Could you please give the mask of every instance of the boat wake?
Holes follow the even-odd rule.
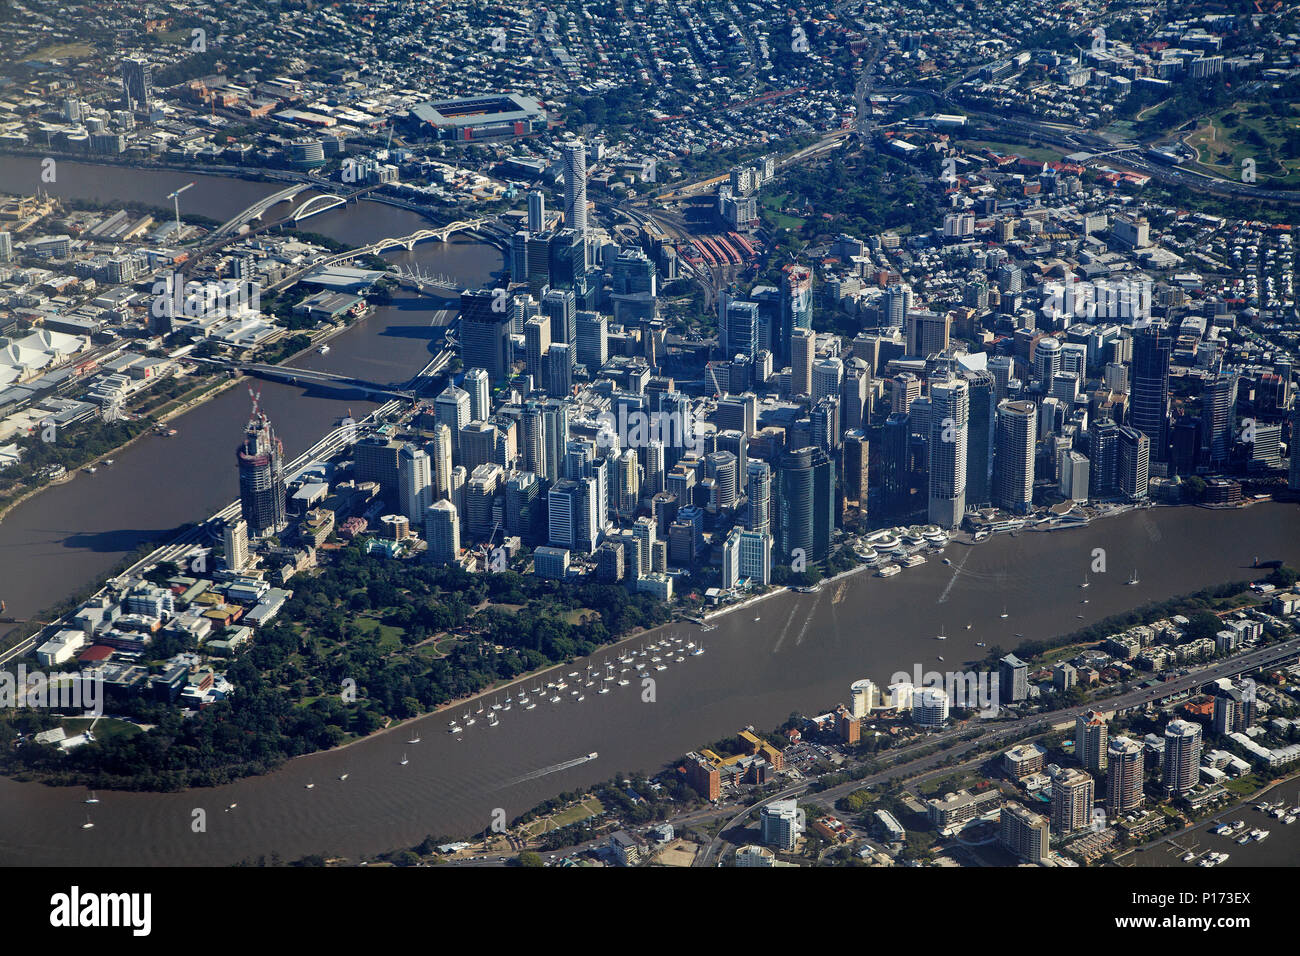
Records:
[[[522,775],[511,780],[502,785],[504,788],[576,767],[596,759],[596,755],[594,753],[570,760]]]

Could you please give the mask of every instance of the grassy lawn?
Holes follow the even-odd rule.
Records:
[[[597,815],[603,812],[604,808],[599,799],[593,797],[543,819],[533,821],[522,828],[527,837],[534,837],[546,832],[564,827]]]
[[[805,223],[804,219],[788,215],[780,211],[786,204],[789,197],[788,192],[778,194],[760,194],[759,204],[764,214],[764,218],[776,228],[790,228],[794,230],[800,229]]]
[[[1287,131],[1296,129],[1299,122],[1295,117],[1274,115],[1251,104],[1238,102],[1210,116],[1195,130],[1184,138],[1184,143],[1196,150],[1199,165],[1203,170],[1228,179],[1240,179],[1243,160],[1255,159],[1257,180],[1272,185],[1285,184],[1300,185],[1300,156],[1287,148]]]
[[[394,626],[384,624],[377,618],[368,614],[359,614],[353,620],[359,630],[377,638],[380,651],[387,653],[396,652],[402,648],[401,629]]]
[[[1252,773],[1229,781],[1224,784],[1225,789],[1238,796],[1248,796],[1260,788],[1262,781]]]
[[[56,44],[42,48],[34,52],[29,59],[34,60],[67,59],[82,59],[90,57],[95,51],[92,45],[82,42]]]
[[[140,728],[134,724],[127,721],[113,719],[101,718],[96,722],[91,718],[71,718],[60,722],[68,736],[74,736],[88,730],[94,722],[94,738],[101,741],[117,737],[129,737],[141,732]]]

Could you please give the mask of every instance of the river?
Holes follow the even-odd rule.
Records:
[[[898,670],[954,668],[985,655],[977,641],[1012,647],[1021,638],[1047,638],[1130,606],[1249,576],[1255,556],[1300,564],[1300,509],[1267,502],[1236,513],[1174,508],[1137,512],[1070,531],[1000,536],[977,546],[950,545],[951,567],[934,560],[887,580],[863,572],[814,594],[783,593],[718,619],[716,629],[702,635],[694,625],[665,629],[703,642],[708,652],[655,672],[653,701],[637,682],[585,698],[504,713],[495,729],[481,719],[461,736],[448,734],[446,712],[417,722],[422,743],[408,744],[411,726],[339,750],[297,759],[276,773],[218,788],[177,794],[101,793],[88,831],[83,792],[0,779],[0,864],[125,865],[220,865],[277,852],[286,860],[317,852],[359,858],[416,843],[428,834],[462,837],[488,826],[498,808],[511,819],[546,798],[635,769],[654,770],[686,751],[750,725],[770,729],[796,709],[813,714],[847,698],[850,681],[866,676],[882,684]],[[248,413],[247,394],[236,389],[177,419],[174,439],[147,437],[119,456],[115,465],[44,492],[0,522],[0,576],[12,610],[21,618],[91,581],[134,548],[235,498],[234,450]],[[378,381],[403,381],[428,360],[432,303],[404,297],[334,340],[330,355],[303,357],[308,364]],[[316,439],[350,405],[355,413],[370,405],[261,382],[262,401],[292,457]],[[311,219],[311,229],[355,242],[408,232],[410,212],[371,202]],[[412,255],[426,269],[478,283],[501,266],[499,252],[467,241],[418,245]],[[186,193],[195,211],[238,208],[277,187],[210,179]],[[110,170],[105,176],[124,176],[118,197],[141,198],[173,189],[171,173]],[[1093,573],[1087,593],[1077,586],[1104,549],[1107,573]],[[261,189],[221,203],[222,190]],[[1143,579],[1137,588],[1123,585],[1135,566]],[[597,759],[548,772],[594,751]],[[193,825],[199,808],[207,815],[204,829]]]

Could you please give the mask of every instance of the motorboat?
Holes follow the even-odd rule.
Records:
[[[409,762],[407,755],[404,753],[401,762],[400,760],[400,765],[404,766],[408,764]]]

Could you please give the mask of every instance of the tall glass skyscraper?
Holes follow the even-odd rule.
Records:
[[[928,521],[944,528],[955,528],[961,524],[965,511],[966,464],[969,418],[969,388],[964,380],[951,377],[930,384],[931,411],[929,431],[929,494]]]
[[[1157,326],[1149,326],[1138,331],[1134,337],[1131,381],[1132,401],[1129,423],[1148,437],[1152,461],[1168,461],[1168,401],[1170,360],[1172,339],[1168,331]]]
[[[776,548],[773,557],[774,563],[788,565],[800,549],[808,565],[829,557],[831,533],[834,525],[834,464],[824,450],[812,446],[785,452],[781,459],[776,481],[772,515]]]
[[[259,408],[258,395],[254,393],[253,410],[245,432],[244,443],[236,450],[239,473],[241,513],[251,535],[259,537],[276,533],[286,527],[286,489],[283,471],[283,449],[281,441],[276,437],[266,414]]]

